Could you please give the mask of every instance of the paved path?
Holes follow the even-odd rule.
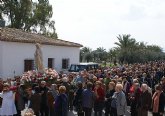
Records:
[[[77,116],[76,112],[69,112],[69,116]],[[126,116],[130,116],[129,112],[128,114],[127,112]],[[150,112],[148,116],[152,116],[152,114]],[[104,116],[104,115],[105,114],[101,115]],[[93,114],[92,116],[94,116]]]
[[[77,116],[77,113],[74,111],[70,111],[68,116]],[[129,107],[128,108],[126,115],[126,116],[130,116]],[[152,115],[149,111],[148,115],[149,114],[148,116],[152,116]],[[101,116],[104,116],[104,112],[103,110],[103,115]],[[92,113],[92,116],[94,116],[94,113]]]

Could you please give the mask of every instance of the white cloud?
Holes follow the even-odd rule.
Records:
[[[138,41],[142,41],[146,42],[150,44],[156,44],[161,46],[165,48],[165,44],[164,40],[165,34],[164,32],[165,28],[165,22],[164,24],[165,16],[165,0],[50,0],[50,2],[53,6],[54,11],[53,20],[55,19],[57,32],[60,38],[71,41],[77,42],[95,49],[96,48],[102,46],[108,49],[114,46],[114,42],[117,41],[116,35],[120,34],[130,34]]]

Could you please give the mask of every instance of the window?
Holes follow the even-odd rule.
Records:
[[[69,65],[69,59],[62,59],[62,69],[68,69]]]
[[[24,60],[24,71],[26,72],[32,70],[34,70],[34,60]]]
[[[48,58],[48,68],[54,68],[54,58]]]

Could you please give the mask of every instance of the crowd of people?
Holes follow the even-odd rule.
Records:
[[[38,77],[32,76],[29,77],[30,80],[34,80],[27,83],[24,81],[26,77],[17,77],[13,79],[9,79],[5,81],[1,79],[0,82],[0,116],[20,116],[24,112],[24,116],[68,116],[68,111],[75,110],[79,116],[92,116],[92,112],[94,111],[94,116],[102,116],[103,109],[105,112],[105,116],[125,116],[128,109],[127,106],[131,106],[130,107],[131,116],[148,116],[148,111],[152,112],[154,116],[164,116],[165,100],[165,61],[156,61],[154,62],[149,62],[142,64],[138,63],[132,64],[126,64],[121,66],[105,67],[101,67],[98,69],[84,70],[77,73],[71,73],[65,74],[61,72],[53,78],[50,74],[48,78],[34,79]]]

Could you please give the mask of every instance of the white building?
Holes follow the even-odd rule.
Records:
[[[0,31],[0,77],[6,78],[7,77],[13,77],[19,75],[20,75],[25,71],[31,70],[35,69],[34,56],[35,51],[36,49],[35,44],[40,42],[43,56],[43,63],[45,68],[49,67],[50,68],[54,68],[58,71],[65,70],[67,70],[70,64],[75,63],[79,63],[80,46],[81,47],[83,46],[82,45],[75,43],[57,39],[53,39],[37,34],[28,33],[21,30],[8,28],[1,28]]]

